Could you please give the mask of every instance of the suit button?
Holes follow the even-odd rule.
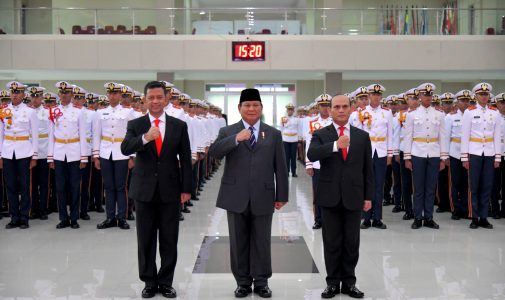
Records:
[[[156,173],[154,175],[156,178],[158,174]]]

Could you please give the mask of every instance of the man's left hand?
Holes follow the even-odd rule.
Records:
[[[181,203],[184,203],[190,200],[191,198],[191,194],[189,193],[181,193]]]
[[[391,165],[392,161],[392,157],[389,157],[388,155],[387,160],[387,166]]]
[[[494,168],[500,168],[500,162],[495,161],[494,164]]]
[[[29,168],[30,169],[34,168],[37,164],[37,160],[35,159],[31,159],[30,163]]]
[[[275,209],[279,210],[280,209],[288,202],[274,202]]]
[[[130,158],[128,161],[128,169],[130,170],[134,168],[135,164],[135,162],[133,158]]]
[[[372,204],[371,200],[365,200],[363,208],[363,211],[366,212],[370,210],[372,206]]]
[[[441,171],[445,169],[445,162],[442,160],[441,159],[439,166],[439,171]]]

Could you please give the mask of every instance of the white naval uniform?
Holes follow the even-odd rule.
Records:
[[[48,150],[49,144],[49,128],[50,124],[49,115],[49,109],[45,108],[42,105],[37,108],[34,108],[38,119],[38,159],[47,159]]]
[[[294,116],[288,117],[290,116],[285,116],[281,118],[286,118],[288,122],[284,123],[283,123],[281,119],[280,127],[282,135],[282,138],[283,142],[294,143],[298,142],[301,138],[300,138],[302,134],[301,129],[301,124],[300,119]]]
[[[446,148],[449,152],[449,156],[459,160],[461,157],[461,138],[462,130],[463,112],[459,109],[455,112],[449,114],[445,116],[445,124],[446,136],[444,141],[446,144]]]
[[[480,104],[476,104],[476,106],[468,108],[463,115],[461,143],[461,160],[465,162],[469,160],[469,154],[480,156],[493,156],[495,161],[497,162],[501,161],[502,150],[501,139],[501,124],[502,118],[498,110],[480,106]]]
[[[110,106],[106,108],[98,111],[93,126],[93,156],[95,159],[99,157],[108,160],[112,156],[112,160],[125,160],[131,158],[122,154],[120,147],[123,140],[126,134],[128,121],[134,119],[136,114],[132,108],[126,108],[118,105],[114,107]]]
[[[424,106],[419,106],[418,108],[408,113],[405,126],[405,157],[404,155],[405,160],[410,160],[412,156],[415,156],[423,158],[429,158],[438,157],[442,159],[448,159],[448,151],[446,148],[446,143],[442,141],[446,140],[445,121],[445,117],[444,113],[432,107],[425,108]]]
[[[55,160],[62,161],[73,162],[78,161],[87,162],[86,151],[87,146],[86,139],[86,125],[84,115],[82,109],[74,107],[71,103],[65,106],[61,105],[56,107],[61,111],[62,116],[56,118],[54,123],[50,121],[48,157],[48,162],[52,162]]]
[[[378,157],[378,158],[389,157],[393,157],[393,117],[390,110],[379,107],[374,108],[369,105],[361,112],[365,120],[358,123],[358,128],[359,128],[369,133],[372,147],[372,158],[376,152]]]
[[[320,129],[325,127],[333,123],[332,120],[331,116],[325,119],[321,118],[322,117],[318,114],[317,116],[308,122],[308,127],[306,131],[304,132],[304,136],[306,140],[306,151],[305,155],[306,159],[306,169],[310,169],[312,168],[316,169],[320,169],[320,163],[319,161],[311,162],[307,157],[307,153],[310,146],[310,144],[312,137],[313,132]]]
[[[38,118],[35,110],[22,103],[16,106],[11,103],[7,107],[3,109],[5,111],[7,109],[11,111],[12,117],[10,117],[11,123],[10,125],[8,118],[4,118],[0,124],[0,150],[2,158],[11,159],[15,158],[20,159],[30,157],[33,159],[38,159]]]

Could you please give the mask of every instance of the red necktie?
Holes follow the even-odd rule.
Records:
[[[343,160],[345,161],[347,157],[347,148],[343,148],[339,150],[343,151],[342,152]],[[344,135],[344,133],[345,127],[341,126],[339,128],[339,135],[340,137]]]
[[[156,148],[158,156],[159,157],[161,152],[162,144],[161,132],[160,135],[155,141]],[[156,127],[159,128],[160,119],[155,119],[154,122]]]

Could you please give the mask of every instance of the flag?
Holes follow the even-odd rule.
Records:
[[[408,6],[406,6],[405,14],[404,25],[404,34],[408,35],[409,33],[410,35],[409,30],[409,17]]]

